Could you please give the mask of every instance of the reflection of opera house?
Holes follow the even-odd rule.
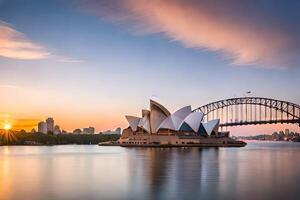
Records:
[[[123,130],[121,138],[119,140],[119,144],[122,146],[244,146],[246,143],[234,140],[229,137],[229,133],[219,132],[219,119],[212,120],[205,123],[203,121],[204,114],[200,112],[193,112],[190,106],[183,107],[172,114],[162,105],[150,99],[150,110],[142,110],[142,117],[126,116],[126,118],[129,124],[129,127]]]

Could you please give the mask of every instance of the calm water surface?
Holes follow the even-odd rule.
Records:
[[[73,199],[85,199],[89,200],[96,199],[188,199],[300,199],[300,143],[251,142],[243,148],[129,148],[70,145],[65,146],[39,147],[22,146],[0,147],[0,199],[24,200]]]

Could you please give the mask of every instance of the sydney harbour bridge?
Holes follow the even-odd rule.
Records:
[[[212,120],[217,118],[220,119],[220,126],[223,127],[235,126],[248,125],[271,124],[285,123],[296,124],[300,126],[300,106],[296,104],[290,102],[279,100],[267,98],[257,97],[242,97],[238,98],[234,98],[226,99],[210,103],[202,106],[193,111],[200,111],[204,113],[204,121]]]

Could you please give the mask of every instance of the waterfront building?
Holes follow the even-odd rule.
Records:
[[[42,133],[47,134],[47,126],[46,122],[42,121],[38,123],[38,132]]]
[[[88,132],[91,134],[95,134],[95,128],[93,127],[89,127],[90,131]]]
[[[178,110],[172,114],[163,106],[156,101],[150,100],[150,110],[142,110],[142,117],[130,116],[125,116],[129,124],[129,127],[123,130],[121,137],[119,140],[120,146],[127,146],[138,145],[145,146],[158,145],[181,146],[236,146],[244,146],[246,143],[240,141],[236,141],[229,137],[229,132],[225,133],[219,132],[219,126],[220,120],[216,119],[209,121],[203,122],[204,113],[200,112],[193,112],[190,106],[186,106]]]
[[[61,131],[59,126],[57,125],[55,125],[54,129],[53,134],[58,135],[56,134],[61,134]]]
[[[89,128],[83,128],[83,129],[82,133],[85,134],[89,134]]]
[[[288,137],[290,133],[289,129],[285,129],[285,136]]]
[[[120,136],[121,132],[121,128],[119,126],[117,129],[116,127],[115,134],[119,134]]]
[[[53,118],[50,117],[46,119],[47,129],[47,133],[53,133],[54,131],[54,122]]]
[[[83,128],[83,132],[81,133],[86,134],[94,134],[95,132],[95,128],[93,127],[89,127],[87,128]]]

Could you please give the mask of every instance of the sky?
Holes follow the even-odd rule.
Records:
[[[251,91],[250,96],[268,97],[300,104],[300,94],[299,90],[300,80],[300,23],[300,2],[295,0],[254,0],[250,1],[242,0],[171,0],[73,0],[54,0],[50,1],[28,0],[0,0],[0,124],[11,123],[13,128],[31,130],[38,122],[51,116],[60,127],[69,131],[79,128],[93,126],[99,131],[114,129],[118,127],[127,128],[127,123],[124,115],[141,115],[140,110],[149,106],[149,98],[155,97],[172,112],[186,105],[196,108],[207,103],[227,98],[245,96],[246,91]],[[239,127],[230,129],[234,135],[246,135],[260,133],[269,133],[287,128],[300,132],[298,125],[265,125]]]

